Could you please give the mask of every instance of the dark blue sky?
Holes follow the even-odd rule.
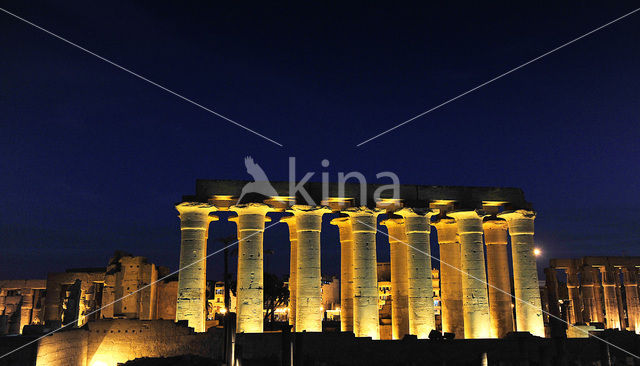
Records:
[[[0,17],[0,278],[44,277],[46,273],[71,267],[104,266],[114,250],[122,249],[176,269],[179,255],[179,227],[173,204],[194,191],[196,178],[247,179],[243,157],[251,154],[273,180],[287,180],[288,156],[296,156],[298,171],[323,171],[319,161],[329,159],[332,180],[339,171],[361,171],[373,182],[378,171],[396,172],[404,184],[520,186],[537,211],[537,240],[546,258],[591,255],[640,255],[640,12],[361,147],[354,145],[487,80],[637,8],[637,2],[506,3],[435,6],[389,3],[385,5],[263,5],[238,3],[223,5],[152,2],[54,2],[1,0],[0,6],[227,116],[285,145],[278,147],[3,13]],[[282,272],[289,266],[285,225],[266,232],[265,247],[277,250],[270,262],[271,269]],[[323,246],[323,272],[338,270],[337,228],[327,225]],[[211,229],[212,239],[236,232],[232,223],[216,222]],[[210,278],[219,277],[221,258],[209,260]],[[381,260],[388,246],[381,237]]]

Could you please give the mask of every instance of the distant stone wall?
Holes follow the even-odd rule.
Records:
[[[141,357],[167,357],[190,354],[211,358],[220,358],[222,353],[222,333],[216,329],[206,333],[194,333],[192,329],[168,320],[147,320],[110,319],[90,322],[82,329],[60,332],[41,340],[38,349],[37,366],[90,366],[96,364],[111,366]]]
[[[76,322],[80,326],[84,324],[87,320],[83,313],[91,312],[96,305],[94,299],[86,297],[93,293],[95,284],[104,282],[105,272],[63,272],[61,273],[49,273],[47,277],[46,286],[47,294],[45,304],[45,323],[53,328],[60,326],[62,321],[63,314],[66,315],[65,323],[72,321]],[[66,311],[62,309],[62,305],[66,299],[68,308]],[[79,282],[79,288],[75,289],[74,285]],[[70,293],[65,294],[65,289]],[[78,291],[74,294],[74,289]]]
[[[39,324],[43,321],[44,311],[44,291],[46,284],[44,280],[2,280],[0,283],[0,335],[9,334],[21,334],[23,327],[28,325]]]

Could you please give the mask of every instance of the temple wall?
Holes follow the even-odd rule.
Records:
[[[38,342],[36,364],[38,366],[87,366],[87,357],[88,333],[86,330],[78,329],[77,330],[63,331],[54,334],[43,338]]]
[[[111,319],[89,322],[86,328],[60,332],[42,339],[39,343],[36,366],[89,366],[95,364],[111,366],[141,357],[169,357],[189,354],[212,358],[220,358],[222,353],[222,332],[215,331],[204,333],[194,333],[191,327],[168,320],[155,320],[151,321],[120,319]]]
[[[160,319],[171,320],[175,320],[176,314],[176,308],[178,285],[177,281],[164,282],[162,281],[157,283],[157,318]]]
[[[44,291],[46,284],[44,280],[4,280],[0,282],[0,335],[9,334],[21,334],[24,326],[29,325],[40,324],[44,319]]]
[[[45,304],[45,322],[53,326],[60,326],[63,312],[62,305],[67,294],[63,292],[63,287],[68,286],[72,286],[79,280],[79,294],[70,300],[68,311],[73,307],[73,314],[67,314],[67,321],[77,319],[80,326],[86,322],[82,314],[90,312],[92,308],[91,302],[94,300],[84,295],[93,294],[93,287],[95,282],[104,282],[105,272],[64,272],[62,273],[48,273],[46,284],[47,294]]]

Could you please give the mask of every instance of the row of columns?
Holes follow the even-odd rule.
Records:
[[[441,255],[441,291],[443,331],[470,338],[500,337],[513,329],[507,256],[507,233],[511,234],[516,318],[516,329],[544,337],[537,271],[533,251],[533,212],[521,211],[501,214],[488,221],[477,211],[453,212],[436,223]],[[392,333],[395,340],[410,334],[426,339],[435,326],[430,247],[431,217],[435,212],[420,212],[407,207],[394,212],[395,216],[381,222],[388,228],[391,258],[392,296]],[[377,217],[384,210],[354,207],[340,211],[346,216],[334,219],[331,223],[339,227],[341,248],[341,330],[354,332],[357,337],[379,338],[379,322],[376,245]],[[323,215],[332,211],[327,208],[295,205],[288,210],[292,215],[281,220],[288,224],[291,243],[290,282],[290,322],[296,332],[318,332],[322,330],[322,307],[320,253],[320,235]],[[271,207],[265,204],[253,203],[229,207],[238,216],[230,219],[238,226],[237,332],[258,333],[263,331],[263,258],[262,237]],[[204,331],[206,241],[209,223],[216,218],[210,214],[217,209],[210,204],[183,203],[177,206],[181,218],[182,243],[176,320],[187,320],[196,331]],[[485,268],[483,235],[487,245],[487,264]]]
[[[582,266],[575,263],[562,268],[566,273],[566,283],[569,302],[567,309],[567,321],[573,324],[579,324],[592,322],[605,323],[607,329],[627,329],[633,331],[640,331],[640,300],[638,286],[638,268],[634,266],[614,266],[609,264],[597,265],[586,265]],[[552,267],[547,274],[553,284],[557,287],[557,280],[555,271]],[[625,290],[625,302],[620,290],[623,285]],[[626,325],[625,322],[625,304],[626,306]],[[622,273],[622,284],[620,279]]]

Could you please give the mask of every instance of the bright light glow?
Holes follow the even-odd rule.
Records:
[[[533,253],[533,254],[537,257],[541,256],[542,252],[539,248],[534,248]]]
[[[222,314],[225,314],[227,311],[227,309],[225,308],[220,308],[219,312]]]
[[[106,362],[102,361],[95,361],[90,365],[93,366],[108,366],[108,364]]]

